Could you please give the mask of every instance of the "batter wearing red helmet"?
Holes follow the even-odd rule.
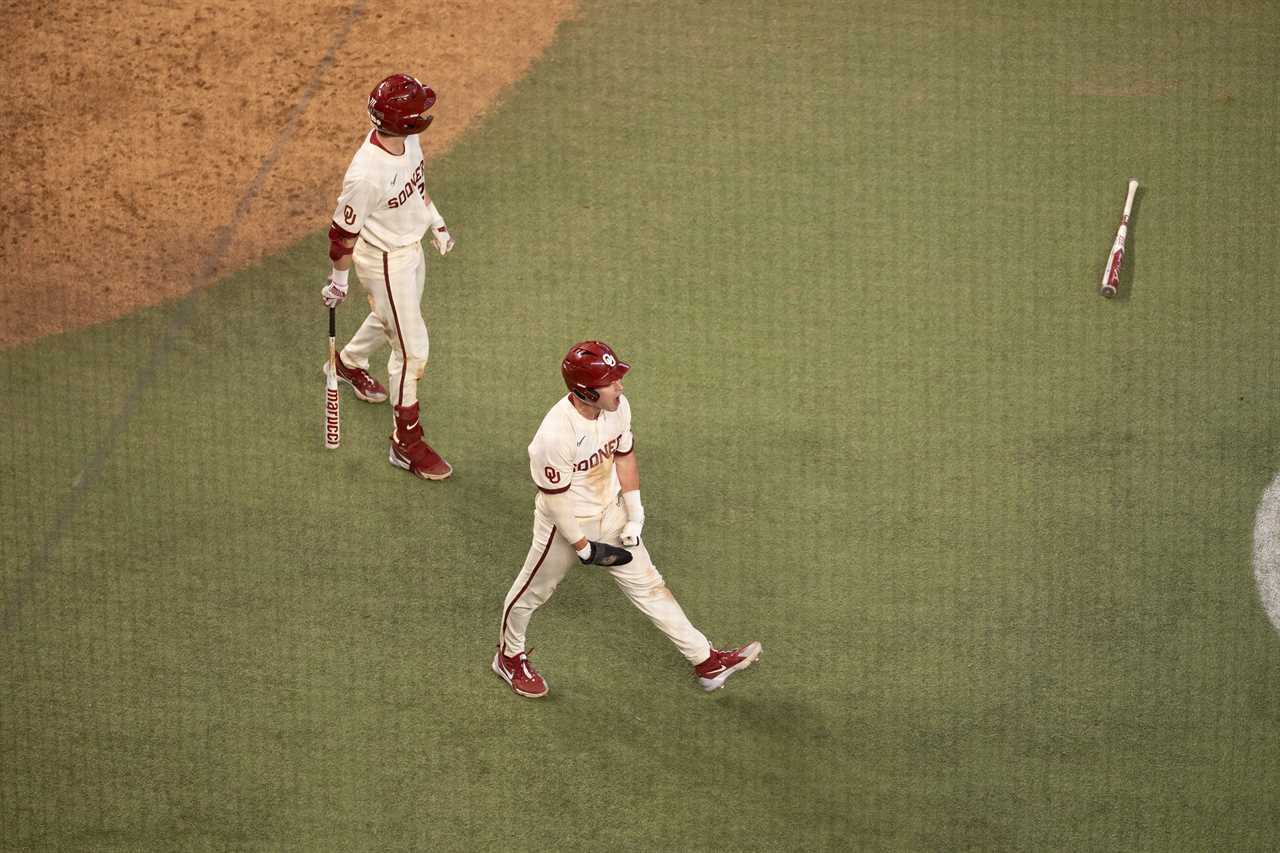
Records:
[[[727,678],[753,664],[762,650],[757,641],[731,650],[716,650],[699,630],[693,626],[655,568],[641,536],[644,522],[629,402],[623,395],[623,378],[631,368],[605,343],[592,340],[574,344],[562,362],[561,373],[570,393],[554,405],[543,420],[528,449],[532,476],[539,490],[535,500],[533,541],[524,565],[507,594],[503,608],[498,647],[491,668],[520,695],[535,698],[547,695],[548,685],[529,660],[525,646],[527,629],[534,611],[550,597],[561,580],[574,564],[604,566],[631,601],[671,640],[692,665],[702,687],[709,691],[723,686]]]
[[[358,399],[378,404],[392,397],[394,429],[390,437],[389,462],[424,479],[437,480],[449,477],[453,469],[423,438],[417,388],[428,362],[429,338],[421,307],[425,281],[425,260],[421,242],[427,231],[442,257],[454,247],[454,240],[426,188],[423,152],[417,136],[432,123],[428,112],[437,100],[434,91],[407,74],[395,74],[381,81],[369,95],[368,112],[373,129],[366,133],[347,171],[329,229],[329,255],[333,268],[321,294],[326,306],[340,305],[347,293],[349,272],[353,264],[366,290],[371,311],[337,358],[337,377],[351,386]],[[392,351],[388,363],[389,390],[368,373],[371,354],[389,344]]]

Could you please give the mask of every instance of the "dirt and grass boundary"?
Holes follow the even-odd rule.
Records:
[[[10,96],[0,101],[0,132],[6,152],[0,201],[0,254],[8,279],[0,294],[0,349],[104,321],[181,296],[281,249],[325,225],[344,170],[367,122],[364,99],[377,80],[397,70],[410,71],[434,87],[439,96],[435,122],[423,142],[429,158],[449,148],[547,48],[560,23],[576,14],[574,0],[530,0],[422,5],[302,0],[283,7],[265,7],[240,0],[225,3],[90,0],[74,4],[39,3],[10,18],[9,48],[0,59]],[[297,124],[286,137],[281,130],[292,114]]]

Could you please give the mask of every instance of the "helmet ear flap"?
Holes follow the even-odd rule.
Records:
[[[435,91],[408,74],[394,74],[380,82],[369,95],[368,110],[373,126],[381,132],[399,136],[413,135],[425,131],[433,118],[426,113],[436,103]]]
[[[608,345],[599,341],[589,340],[573,345],[561,363],[561,373],[567,387],[579,400],[595,404],[602,397],[598,389],[609,386],[618,380],[629,370],[630,366],[619,359]]]

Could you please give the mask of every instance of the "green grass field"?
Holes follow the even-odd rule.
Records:
[[[1264,2],[1073,3],[1006,3],[588,3],[527,77],[428,174],[460,247],[427,272],[432,365],[422,386],[428,436],[457,469],[447,483],[420,483],[386,464],[390,411],[344,397],[344,448],[321,449],[323,234],[176,305],[3,353],[3,635],[0,639],[0,846],[9,851],[1274,850],[1280,826],[1280,639],[1260,607],[1249,564],[1255,505],[1280,465],[1278,134],[1280,10]],[[651,551],[686,610],[715,642],[763,641],[761,664],[704,696],[680,657],[601,573],[576,572],[533,620],[530,639],[553,694],[544,702],[520,701],[488,670],[503,597],[528,548],[533,496],[524,448],[561,388],[557,363],[572,341],[605,338],[627,358]],[[1120,299],[1100,300],[1096,287],[1130,176],[1142,179]],[[363,317],[358,296],[340,310],[342,341]]]

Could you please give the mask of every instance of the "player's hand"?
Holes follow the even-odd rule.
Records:
[[[589,540],[590,553],[587,558],[578,557],[582,565],[593,565],[609,567],[628,564],[632,559],[632,554],[621,548],[604,543]]]
[[[337,307],[346,297],[348,290],[348,285],[344,284],[339,284],[330,278],[322,290],[322,298],[325,305],[331,308]]]
[[[630,521],[625,524],[621,534],[621,542],[624,547],[636,547],[640,544],[643,521]]]
[[[455,242],[448,230],[446,225],[443,224],[433,229],[431,234],[433,242],[439,252],[442,256],[446,255],[454,246]]]

